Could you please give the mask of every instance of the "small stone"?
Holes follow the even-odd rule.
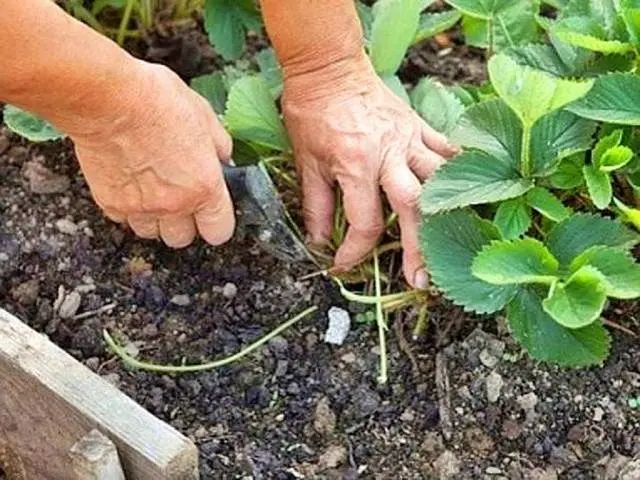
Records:
[[[81,297],[80,293],[74,291],[65,296],[63,301],[58,310],[58,315],[63,319],[67,319],[72,317],[76,315],[80,306],[81,302]]]
[[[204,426],[200,426],[193,434],[196,439],[200,439],[205,438],[209,435],[207,430]]]
[[[70,181],[68,177],[54,173],[37,161],[29,161],[24,168],[24,175],[29,181],[30,188],[33,193],[46,195],[60,193],[64,192],[70,188]]]
[[[494,450],[495,446],[493,441],[484,431],[479,428],[469,428],[465,433],[465,439],[469,447],[476,453],[480,455],[485,455]]]
[[[490,403],[495,403],[499,399],[504,382],[500,374],[496,372],[491,372],[487,377],[485,382],[486,386],[487,398]]]
[[[153,338],[157,336],[159,332],[158,326],[152,323],[151,323],[146,325],[142,328],[142,329],[141,333],[144,338]]]
[[[356,354],[352,352],[348,352],[341,356],[341,360],[345,363],[350,364],[352,364],[356,362],[357,358]]]
[[[274,355],[278,357],[285,357],[287,353],[288,349],[288,342],[285,338],[280,336],[277,336],[270,340],[268,344],[269,348]]]
[[[547,469],[535,468],[524,472],[524,478],[527,480],[557,480],[558,478],[557,474],[555,470],[551,468]]]
[[[178,306],[185,307],[191,304],[191,301],[189,295],[185,294],[181,294],[179,295],[175,295],[170,299],[170,303],[171,303]]]
[[[574,425],[569,431],[567,435],[567,440],[574,443],[580,443],[585,441],[588,437],[588,425],[583,423],[579,423],[581,424]]]
[[[606,458],[604,477],[604,480],[616,480],[620,477],[620,473],[622,469],[626,467],[630,461],[630,458],[616,453],[613,458]]]
[[[490,466],[486,468],[485,472],[489,475],[500,475],[502,474],[502,470],[499,468],[491,466]]]
[[[431,431],[427,431],[424,436],[424,438],[420,448],[431,460],[441,454],[444,449],[444,446],[442,438],[440,434],[436,432]]]
[[[325,335],[324,342],[337,345],[342,345],[348,334],[350,329],[351,319],[348,311],[338,307],[331,307],[328,312],[329,325]]]
[[[520,435],[522,431],[521,426],[515,421],[510,419],[506,419],[502,426],[502,436],[510,440],[516,440]]]
[[[69,219],[64,218],[56,221],[55,225],[59,232],[67,235],[74,236],[78,234],[79,229],[77,225]]]
[[[224,298],[228,299],[232,299],[237,295],[238,289],[236,285],[232,283],[226,283],[223,288],[222,290],[222,294]]]
[[[526,414],[527,422],[531,422],[535,419],[536,415],[535,408],[538,402],[538,397],[534,392],[530,392],[526,394],[519,396],[516,400],[519,406],[524,410]]]
[[[482,364],[488,368],[493,368],[498,364],[499,360],[500,359],[496,357],[492,354],[486,348],[481,351],[479,355],[479,359]]]
[[[381,400],[380,396],[375,392],[366,387],[360,387],[353,393],[352,401],[356,410],[356,413],[359,418],[364,418],[369,416],[376,412],[379,407]]]
[[[457,455],[449,450],[445,450],[437,459],[433,464],[437,478],[443,480],[454,479],[460,473],[460,461]]]
[[[323,469],[332,469],[336,468],[341,465],[346,461],[347,457],[347,450],[344,446],[340,445],[332,445],[319,457],[318,462],[319,466]]]
[[[640,479],[640,455],[638,455],[621,469],[619,475],[619,480],[636,480]]]
[[[329,400],[327,397],[322,397],[318,402],[314,411],[313,428],[318,433],[325,436],[330,436],[334,432],[336,424],[336,416],[331,408]]]
[[[12,298],[19,303],[24,306],[28,306],[32,305],[37,301],[39,292],[39,280],[33,279],[26,282],[20,284],[12,289],[11,292]]]
[[[597,407],[594,409],[594,413],[593,420],[596,422],[600,422],[602,419],[604,415],[604,411],[601,407]]]
[[[415,419],[415,412],[410,408],[406,408],[403,412],[400,417],[400,420],[404,422],[408,422],[409,423],[414,421]]]
[[[549,458],[549,463],[562,469],[569,468],[579,462],[579,460],[575,454],[567,448],[563,447],[552,447]]]
[[[93,357],[86,359],[84,363],[88,368],[94,371],[96,371],[99,367],[100,363],[100,359],[96,357]]]

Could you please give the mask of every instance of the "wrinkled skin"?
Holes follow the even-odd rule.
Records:
[[[303,188],[303,203],[309,239],[312,244],[320,246],[328,242],[332,232],[336,184],[342,190],[346,215],[349,225],[347,234],[335,257],[335,267],[339,270],[347,270],[362,261],[376,245],[385,227],[382,208],[381,188],[398,217],[404,253],[403,267],[406,280],[414,287],[426,289],[428,282],[418,244],[418,228],[419,222],[418,201],[422,182],[430,176],[445,159],[455,153],[455,148],[449,145],[445,137],[432,129],[373,73],[366,73],[351,81],[340,77],[340,87],[305,94],[305,80],[295,77],[286,81],[283,107],[286,124],[294,146],[298,172]],[[371,69],[363,66],[357,72],[366,72]]]
[[[198,234],[211,244],[218,245],[230,239],[234,231],[235,221],[230,197],[223,179],[220,161],[229,161],[233,144],[206,100],[188,88],[175,74],[165,67],[140,63],[141,83],[144,87],[134,100],[123,108],[123,116],[116,121],[106,118],[103,127],[91,129],[103,133],[72,136],[80,163],[96,202],[108,217],[115,221],[128,224],[138,236],[148,239],[162,239],[169,247],[180,248],[189,245]]]

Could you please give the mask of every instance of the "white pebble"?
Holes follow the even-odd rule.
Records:
[[[225,298],[230,299],[234,298],[237,294],[238,289],[236,285],[232,283],[226,283],[223,288],[222,293],[222,294]]]
[[[80,306],[81,302],[81,295],[77,291],[73,291],[66,296],[63,301],[59,308],[58,312],[59,318],[67,319],[75,316]]]
[[[325,335],[324,342],[337,345],[342,345],[350,330],[351,321],[349,312],[341,308],[335,307],[331,307],[328,312],[329,325]]]
[[[186,306],[190,305],[191,301],[189,295],[185,294],[180,294],[182,295],[175,295],[170,299],[170,303],[171,303],[178,306]]]
[[[73,222],[67,219],[63,218],[56,221],[55,225],[58,230],[62,233],[73,236],[77,235],[79,229],[77,225]]]

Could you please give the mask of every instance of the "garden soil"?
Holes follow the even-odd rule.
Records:
[[[432,302],[429,327],[423,339],[411,340],[411,315],[398,316],[389,331],[389,381],[384,387],[377,383],[379,347],[375,325],[354,323],[342,347],[323,342],[330,306],[348,307],[332,284],[320,278],[301,280],[314,269],[308,265],[286,266],[263,254],[252,241],[212,249],[200,242],[182,251],[172,251],[155,242],[138,240],[128,231],[105,220],[93,204],[69,143],[31,145],[2,130],[0,134],[0,305],[40,331],[151,412],[193,439],[199,448],[201,476],[205,479],[425,479],[429,478],[586,479],[640,479],[640,409],[629,406],[640,394],[640,345],[637,338],[613,329],[614,351],[603,367],[570,372],[530,361],[508,335],[502,319],[474,318],[435,296]],[[111,331],[130,353],[162,363],[194,362],[229,355],[312,304],[320,310],[243,361],[206,373],[175,376],[126,370],[104,347],[102,329]],[[449,81],[476,81],[482,77],[482,58],[453,43],[450,48],[430,44],[411,53],[401,75],[408,82],[425,73]],[[150,51],[187,76],[211,67],[216,61],[201,41],[185,44],[182,38],[179,47],[163,46]],[[640,333],[639,310],[634,305],[624,310],[613,304],[606,318]],[[196,64],[181,58],[199,51]]]

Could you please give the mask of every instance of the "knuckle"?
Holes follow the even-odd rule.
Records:
[[[390,200],[394,203],[406,208],[416,209],[419,205],[420,193],[421,193],[420,188],[399,188],[390,193],[389,194]]]

